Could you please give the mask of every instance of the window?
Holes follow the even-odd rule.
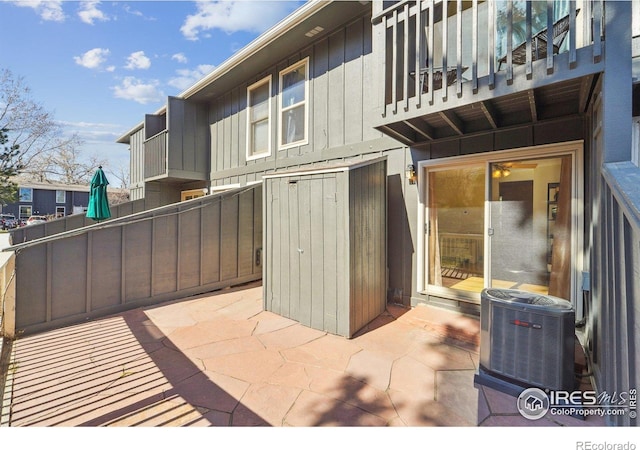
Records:
[[[66,191],[62,190],[56,190],[56,203],[65,203],[66,201]]]
[[[271,150],[270,109],[271,111],[271,78],[270,76],[254,84],[247,89],[248,118],[247,127],[247,160],[268,156]]]
[[[281,85],[280,105],[279,148],[286,148],[299,145],[303,145],[307,143],[307,115],[308,104],[307,100],[308,96],[308,57],[306,59],[285,70],[280,73],[280,87]]]
[[[65,215],[66,210],[64,206],[56,206],[56,218],[62,217],[66,216]],[[63,190],[62,192],[64,192]]]
[[[197,189],[193,190],[181,191],[181,201],[183,201],[190,200],[195,198],[199,198],[206,195],[207,191],[207,189]]]
[[[28,219],[32,214],[32,207],[30,206],[25,205],[21,205],[19,211],[19,218],[22,219]]]
[[[19,188],[19,201],[22,202],[32,202],[33,192],[32,188]]]

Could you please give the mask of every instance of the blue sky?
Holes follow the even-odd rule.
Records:
[[[117,171],[117,167],[129,164],[127,145],[114,143],[117,138],[144,119],[144,113],[152,113],[165,104],[167,96],[178,94],[304,3],[292,0],[278,1],[254,0],[197,2],[153,0],[131,1],[80,1],[0,0],[0,67],[10,69],[15,76],[24,78],[25,84],[31,88],[33,98],[54,114],[56,120],[62,123],[66,133],[78,132],[84,143],[82,150],[85,155],[97,153],[108,159],[107,170]]]

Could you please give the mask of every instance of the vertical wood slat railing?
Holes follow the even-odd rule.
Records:
[[[446,102],[450,93],[449,85],[459,98],[468,93],[463,86],[469,82],[471,95],[476,94],[482,77],[488,77],[486,84],[491,88],[495,87],[497,73],[504,72],[504,77],[498,78],[511,85],[519,75],[531,80],[538,57],[546,62],[547,74],[557,70],[555,56],[559,50],[557,43],[554,17],[558,15],[553,0],[546,0],[547,21],[545,30],[539,32],[533,27],[534,17],[531,0],[527,2],[523,13],[515,14],[514,0],[507,0],[504,10],[498,11],[495,2],[452,0],[403,0],[372,16],[372,24],[383,28],[385,37],[383,42],[385,59],[392,66],[386,73],[390,79],[385,79],[385,104],[393,115],[401,109],[408,110],[412,104],[419,108],[424,100],[432,105],[439,100]],[[603,0],[594,0],[581,5],[582,11],[578,9],[577,2],[573,0],[568,3],[568,30],[565,38],[570,70],[576,67],[578,45],[593,46],[594,64],[600,60],[602,54],[603,18]],[[524,13],[526,30],[522,44],[513,41],[518,20],[520,20]],[[498,56],[496,34],[505,36],[505,51]],[[577,40],[577,26],[586,30],[582,45]],[[463,79],[463,73],[470,67],[470,79]],[[515,69],[521,64],[525,65],[522,71]],[[437,97],[433,90],[442,90]],[[478,26],[486,20],[487,27]],[[521,52],[517,59],[514,52]]]
[[[640,259],[640,203],[637,196],[629,195],[638,184],[638,168],[631,161],[616,163],[605,163],[600,171],[603,188],[599,203],[600,215],[598,219],[601,229],[612,231],[600,234],[597,259],[598,264],[597,273],[592,274],[593,299],[597,299],[598,305],[593,307],[599,310],[598,322],[591,325],[600,329],[600,336],[594,336],[599,355],[594,363],[594,369],[599,374],[601,390],[623,392],[636,389],[640,364],[637,333],[640,316],[640,310],[637,306],[640,299],[640,267],[637,263]],[[633,420],[626,414],[611,418],[614,425],[621,426],[634,425]]]
[[[144,143],[144,178],[146,179],[167,174],[167,159],[168,137],[168,131],[164,130],[148,139]]]

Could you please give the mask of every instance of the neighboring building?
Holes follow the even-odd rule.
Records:
[[[14,214],[15,218],[27,219],[32,215],[43,215],[53,217],[61,217],[72,214],[83,213],[86,211],[89,199],[89,186],[58,184],[17,180],[18,186],[18,202],[2,206],[2,212]]]
[[[73,185],[58,183],[39,182],[18,179],[14,180],[18,185],[18,202],[2,205],[2,213],[9,213],[20,219],[27,219],[32,215],[43,215],[55,218],[76,214],[84,214],[88,208],[90,185]],[[129,194],[127,189],[108,187],[109,202],[112,206],[129,200]]]
[[[148,208],[178,202],[195,193],[260,183],[264,175],[330,162],[387,156],[387,299],[410,306],[427,303],[478,315],[482,287],[511,287],[557,296],[571,301],[584,325],[584,341],[598,390],[612,394],[640,386],[640,196],[637,140],[640,92],[634,83],[638,80],[636,35],[640,35],[640,5],[637,1],[496,2],[470,1],[375,2],[310,1],[210,73],[117,140],[131,147],[131,200],[146,198]],[[298,264],[304,253],[300,249],[282,264]],[[305,201],[300,191],[300,206],[315,212],[315,203]],[[612,423],[633,424],[628,417],[611,419]],[[339,200],[335,192],[329,190],[321,198]],[[264,248],[268,265],[270,242]],[[294,273],[281,266],[279,273]]]

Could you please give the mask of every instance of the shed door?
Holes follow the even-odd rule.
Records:
[[[330,174],[273,179],[270,184],[271,214],[267,216],[269,227],[267,234],[267,245],[270,251],[267,280],[267,300],[266,309],[297,321],[304,325],[336,333],[338,312],[337,295],[339,271],[337,217],[336,176]]]

